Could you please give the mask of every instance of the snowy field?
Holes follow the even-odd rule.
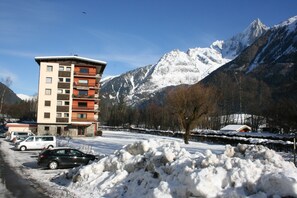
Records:
[[[102,159],[85,166],[72,169],[46,170],[38,167],[36,161],[39,151],[15,151],[10,143],[1,139],[1,149],[10,165],[21,174],[35,183],[37,187],[42,188],[52,197],[157,197],[249,197],[253,198],[272,197],[297,197],[297,170],[293,163],[284,160],[281,155],[262,146],[240,145],[236,147],[206,144],[195,142],[185,145],[181,139],[170,138],[143,134],[135,134],[126,132],[104,131],[103,137],[66,139],[59,140],[60,146],[70,146],[91,153],[99,154]]]

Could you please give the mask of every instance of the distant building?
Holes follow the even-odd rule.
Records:
[[[251,127],[250,127],[246,125],[228,125],[220,129],[222,131],[232,131],[243,132],[247,132],[251,131]]]
[[[38,126],[37,129],[38,134],[68,135],[75,136],[91,136],[95,134],[99,126],[99,100],[100,80],[107,63],[106,62],[77,56],[50,56],[46,57],[35,57],[35,61],[40,65],[39,76],[38,100],[37,121]]]
[[[6,126],[8,130],[9,134],[10,133],[13,131],[22,132],[26,132],[30,131],[31,132],[36,133],[37,125],[33,123],[7,123]]]

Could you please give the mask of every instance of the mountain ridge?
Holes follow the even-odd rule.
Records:
[[[211,44],[210,47],[204,48],[197,47],[188,49],[187,52],[183,52],[177,49],[169,52],[163,55],[156,64],[138,68],[111,79],[102,82],[101,93],[102,98],[115,100],[119,103],[120,99],[130,105],[136,105],[154,96],[156,92],[160,91],[165,88],[171,86],[176,86],[182,84],[192,85],[200,81],[221,66],[232,60],[244,49],[251,44],[265,32],[269,29],[258,19],[256,19],[241,33],[237,34],[226,41],[216,41]]]
[[[244,50],[240,55],[233,60],[219,68],[202,81],[205,83],[216,85],[215,76],[221,73],[225,73],[232,79],[235,73],[255,78],[264,82],[271,88],[273,97],[276,100],[283,100],[288,98],[297,99],[297,70],[296,72],[297,64],[297,15],[271,28],[251,45]]]

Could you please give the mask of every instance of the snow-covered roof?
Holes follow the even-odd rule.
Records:
[[[92,59],[78,56],[74,55],[75,56],[43,56],[35,57],[35,60],[39,65],[41,61],[50,60],[74,60],[85,61],[97,64],[101,64],[106,65],[107,63],[107,62],[99,60]]]
[[[240,132],[239,131],[247,129],[249,132],[251,129],[252,128],[246,125],[228,125],[224,127],[219,130],[230,131],[236,131]]]

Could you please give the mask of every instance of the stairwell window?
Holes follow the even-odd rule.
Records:
[[[45,106],[51,106],[51,101],[45,101]]]
[[[50,113],[49,112],[45,112],[44,114],[44,118],[50,118]]]
[[[45,89],[45,95],[51,95],[51,89]]]
[[[52,77],[46,77],[46,82],[47,84],[51,84],[52,82]]]
[[[53,70],[53,66],[49,65],[47,65],[47,72],[52,72]]]

